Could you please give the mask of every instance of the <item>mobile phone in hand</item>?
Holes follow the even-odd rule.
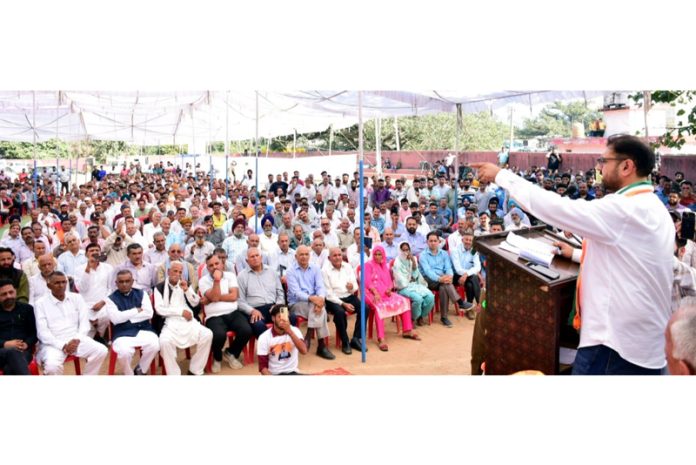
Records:
[[[279,312],[282,319],[288,322],[289,322],[289,314],[288,307],[286,306],[284,306],[280,308],[280,312]]]

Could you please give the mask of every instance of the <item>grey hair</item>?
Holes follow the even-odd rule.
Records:
[[[690,367],[696,367],[696,306],[686,306],[679,309],[677,317],[670,327],[673,348],[672,352],[672,356],[676,359],[685,361]]]

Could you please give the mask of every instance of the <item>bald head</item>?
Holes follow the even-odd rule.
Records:
[[[297,262],[302,268],[306,268],[309,263],[310,249],[308,246],[300,245],[296,250],[295,257]]]
[[[343,259],[343,255],[341,249],[338,247],[330,247],[329,250],[329,260],[334,268],[340,269],[342,265]]]
[[[38,258],[38,263],[39,269],[43,277],[46,278],[54,272],[56,267],[55,259],[52,254],[44,254]]]
[[[668,366],[669,371],[671,375],[696,375],[696,338],[693,337],[696,332],[696,306],[686,306],[681,308],[673,314],[667,326],[665,333],[665,349]]]
[[[250,234],[248,237],[247,242],[248,248],[256,248],[259,246],[260,240],[259,236],[256,234]]]

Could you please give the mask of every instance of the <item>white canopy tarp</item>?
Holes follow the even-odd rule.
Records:
[[[358,91],[179,91],[165,92],[115,91],[67,91],[0,91],[0,140],[39,142],[54,138],[65,140],[95,139],[100,140],[118,140],[140,145],[177,144],[206,141],[253,139],[257,134],[257,107],[258,111],[258,136],[268,138],[287,134],[325,131],[330,125],[337,129],[351,126],[358,123]],[[604,93],[596,91],[503,91],[473,94],[438,91],[409,92],[405,91],[363,91],[363,118],[406,116],[455,111],[458,103],[464,112],[490,111],[512,103],[536,104],[548,101],[595,97]]]

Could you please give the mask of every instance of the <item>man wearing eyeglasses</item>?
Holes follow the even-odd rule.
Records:
[[[508,190],[520,207],[547,223],[564,230],[572,231],[584,238],[576,306],[578,310],[573,326],[580,331],[580,343],[573,369],[573,374],[659,374],[665,365],[664,334],[670,315],[671,292],[673,277],[672,263],[675,229],[663,204],[654,194],[650,176],[655,164],[653,150],[636,136],[622,135],[610,139],[597,167],[601,172],[604,186],[615,194],[590,202],[579,202],[539,189],[520,177],[489,163],[472,164],[481,179],[491,181]]]

